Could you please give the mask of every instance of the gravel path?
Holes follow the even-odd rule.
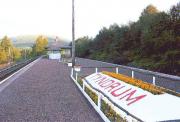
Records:
[[[0,92],[0,122],[12,122],[10,121],[17,122],[71,122],[69,121],[76,122],[100,122],[102,121],[95,111],[78,90],[77,88],[69,76],[70,70],[67,65],[50,60],[46,59],[42,59],[35,64],[27,71],[16,79],[8,86]]]

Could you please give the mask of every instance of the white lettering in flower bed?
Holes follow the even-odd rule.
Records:
[[[180,120],[180,98],[166,93],[158,95],[155,95],[149,92],[135,86],[128,84],[124,82],[101,73],[95,73],[91,75],[86,77],[85,79],[91,86],[104,94],[115,103],[133,115],[140,119],[144,121],[155,121],[174,120]]]

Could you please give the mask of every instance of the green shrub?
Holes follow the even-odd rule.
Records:
[[[83,82],[81,78],[78,78],[77,81],[82,88],[83,86]]]
[[[121,115],[115,112],[113,108],[107,103],[103,100],[101,100],[101,110],[105,115],[111,122],[127,122],[126,118],[121,117]],[[88,95],[93,101],[97,106],[98,104],[98,95],[89,88],[87,87],[85,87],[85,91]],[[83,83],[82,79],[78,78],[78,80],[77,80],[81,87],[83,87]]]
[[[115,112],[113,108],[107,103],[103,100],[101,100],[101,110],[111,122],[127,122],[126,118],[121,117],[121,115]]]
[[[92,91],[87,87],[85,87],[85,91],[94,102],[97,106],[98,104],[98,98],[97,94]]]

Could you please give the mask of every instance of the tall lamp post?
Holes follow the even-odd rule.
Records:
[[[74,0],[72,0],[72,65],[74,68],[75,64],[75,26],[74,23],[75,25],[74,12],[75,14],[74,5]]]

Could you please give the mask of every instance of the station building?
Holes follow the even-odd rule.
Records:
[[[71,52],[71,46],[65,45],[60,41],[56,38],[55,41],[48,45],[47,50],[48,57],[49,59],[62,61],[66,60],[70,60],[71,58],[72,53]]]

